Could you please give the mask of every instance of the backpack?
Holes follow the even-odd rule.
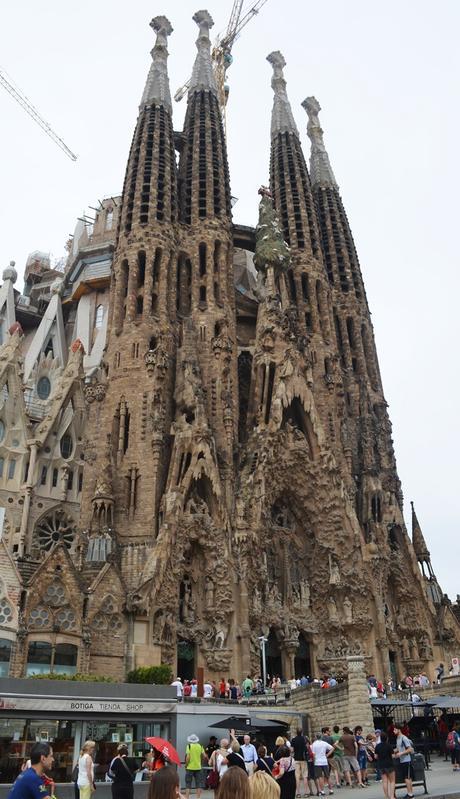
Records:
[[[452,751],[455,749],[455,732],[451,730],[448,734],[446,741],[446,745],[445,745],[447,750]]]

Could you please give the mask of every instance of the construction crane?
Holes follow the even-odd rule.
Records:
[[[31,117],[71,160],[76,161],[77,157],[67,146],[63,140],[58,136],[47,122],[42,117],[37,110],[24,94],[13,84],[11,80],[6,77],[6,73],[0,69],[0,83],[13,98]]]
[[[233,60],[231,52],[234,43],[247,23],[258,13],[267,0],[259,0],[243,13],[243,0],[234,0],[232,9],[225,34],[216,38],[211,54],[218,93],[218,97],[225,131],[225,110],[229,91],[226,82],[226,73]],[[186,95],[190,85],[190,79],[176,91],[174,98],[178,103]]]

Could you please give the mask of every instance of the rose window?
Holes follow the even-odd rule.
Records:
[[[65,630],[71,630],[75,628],[76,624],[76,618],[74,612],[69,608],[64,608],[57,613],[55,618],[56,622],[60,629]]]
[[[53,607],[57,607],[65,603],[66,599],[64,587],[61,583],[57,582],[57,583],[52,584],[48,587],[44,596],[44,600],[46,604]]]
[[[55,545],[60,542],[64,543],[69,550],[72,546],[75,533],[74,524],[70,517],[67,517],[62,510],[56,510],[42,519],[36,526],[36,534],[41,548],[48,551]]]
[[[41,606],[37,606],[34,610],[31,611],[29,619],[29,626],[36,628],[42,628],[49,625],[50,621],[50,616],[49,612],[45,607]]]
[[[13,619],[13,611],[11,606],[5,598],[0,601],[0,624],[5,624],[11,622]]]

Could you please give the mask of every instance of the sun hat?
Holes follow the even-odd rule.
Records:
[[[192,744],[195,743],[199,743],[199,739],[197,735],[196,734],[192,734],[187,737],[187,742]]]

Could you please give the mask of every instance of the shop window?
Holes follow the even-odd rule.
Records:
[[[46,377],[42,377],[38,380],[37,387],[37,393],[40,399],[45,400],[49,397],[51,390],[51,385],[50,380]]]
[[[9,666],[11,654],[12,643],[9,639],[0,638],[0,677],[7,677],[9,673]]]
[[[70,434],[67,433],[62,436],[60,443],[60,449],[62,457],[67,460],[71,457],[73,449],[73,440]]]

